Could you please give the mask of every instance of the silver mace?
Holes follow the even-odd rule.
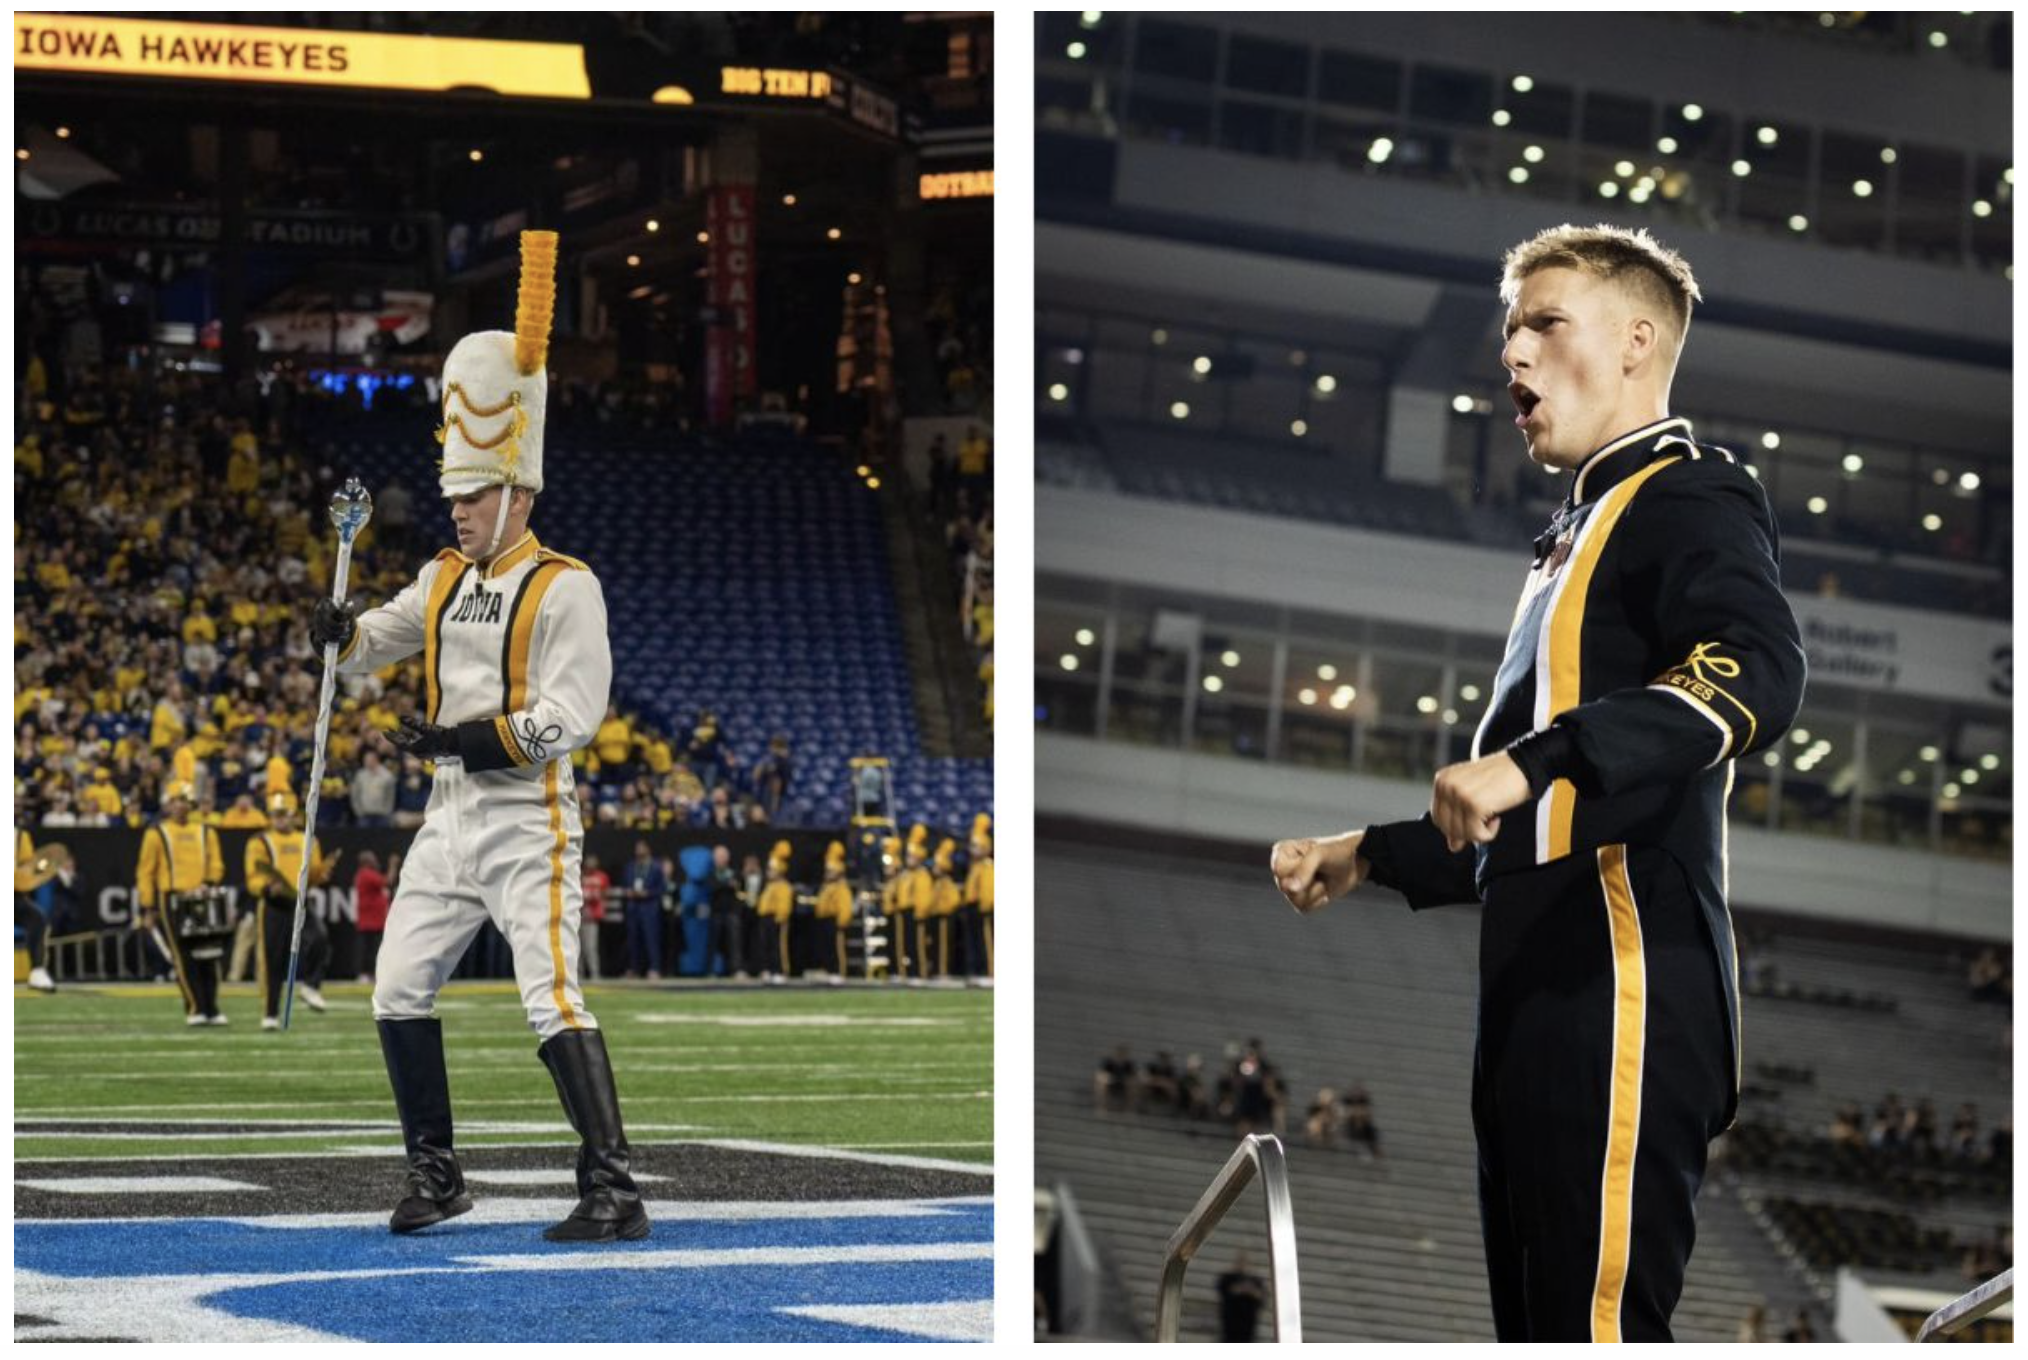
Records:
[[[324,647],[324,663],[312,765],[305,801],[304,848],[298,871],[282,1026],[285,1032],[290,1025],[306,909],[311,860],[315,847],[315,831],[337,675],[338,645],[331,642]],[[367,525],[372,513],[372,496],[357,478],[349,478],[330,500],[329,515],[338,536],[338,549],[333,576],[332,600],[341,606],[345,604],[352,550],[356,536]]]

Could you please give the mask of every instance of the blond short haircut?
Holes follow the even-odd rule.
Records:
[[[1693,307],[1703,299],[1688,261],[1662,244],[1644,228],[1630,229],[1603,224],[1587,228],[1566,224],[1545,230],[1509,250],[1504,258],[1499,297],[1510,308],[1516,303],[1523,280],[1542,269],[1566,267],[1615,284],[1655,309],[1669,321],[1672,341],[1668,353],[1672,365],[1686,337]]]

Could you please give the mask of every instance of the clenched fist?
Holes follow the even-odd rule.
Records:
[[[1294,839],[1277,842],[1271,851],[1271,870],[1279,890],[1297,911],[1308,914],[1355,889],[1366,877],[1371,868],[1358,852],[1365,832],[1361,830],[1325,838]]]
[[[1445,835],[1448,848],[1455,853],[1468,845],[1490,843],[1498,832],[1500,815],[1527,802],[1531,796],[1528,779],[1514,759],[1503,751],[1479,759],[1445,767],[1435,776],[1431,808],[1432,823]]]

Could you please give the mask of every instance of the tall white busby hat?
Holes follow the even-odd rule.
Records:
[[[453,348],[443,367],[442,421],[436,436],[443,449],[439,482],[445,497],[463,496],[493,485],[543,490],[542,461],[547,388],[545,365],[554,309],[557,233],[525,230],[520,236],[521,264],[515,331],[482,331],[464,337]]]

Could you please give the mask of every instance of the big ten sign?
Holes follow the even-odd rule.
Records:
[[[751,397],[757,390],[756,339],[756,307],[755,188],[751,185],[729,185],[713,188],[707,201],[707,228],[709,235],[709,302],[713,315],[708,337],[706,364],[707,417],[711,424],[723,425],[731,422],[736,398]]]

